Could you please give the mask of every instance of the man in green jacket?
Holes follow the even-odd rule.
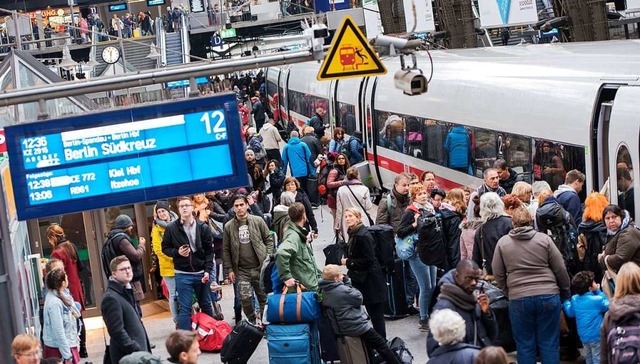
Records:
[[[257,296],[260,307],[260,312],[263,312],[266,301],[266,293],[261,289],[260,278],[260,269],[267,256],[273,252],[274,242],[268,227],[262,218],[248,213],[249,205],[247,197],[243,195],[236,195],[233,199],[233,205],[235,217],[225,224],[223,236],[223,265],[228,271],[228,278],[232,283],[237,281],[238,291],[243,310],[248,320],[255,323],[256,315],[253,305],[253,294]]]
[[[295,287],[296,281],[304,285],[307,290],[314,291],[318,290],[318,280],[322,273],[316,265],[312,245],[311,247],[312,233],[304,228],[306,217],[305,209],[303,203],[295,202],[289,208],[288,213],[291,220],[286,226],[282,243],[278,247],[276,258],[276,263],[279,277],[287,287]]]

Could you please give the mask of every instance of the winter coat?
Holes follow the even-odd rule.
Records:
[[[347,142],[344,138],[340,140],[332,139],[331,139],[329,143],[329,150],[328,148],[329,153],[337,153],[335,154],[343,153],[346,147],[347,143]]]
[[[567,185],[563,184],[558,187],[553,196],[557,198],[559,204],[569,213],[572,215],[573,221],[576,226],[579,225],[582,220],[582,207],[580,199],[578,195],[574,189]]]
[[[624,263],[632,261],[640,266],[640,230],[632,223],[626,227],[617,232],[617,234],[609,238],[604,251],[604,256],[599,262],[602,268],[606,270],[605,260],[611,269],[617,272]]]
[[[146,245],[140,243],[136,248],[133,244],[130,236],[121,229],[112,229],[107,236],[108,239],[118,234],[124,234],[123,238],[117,237],[113,240],[113,247],[117,256],[124,255],[128,258],[132,266],[133,276],[132,284],[134,287],[134,291],[136,295],[136,300],[140,301],[144,299],[144,292],[142,288],[142,283],[144,279],[143,265],[142,260],[145,254],[146,249]]]
[[[347,147],[349,158],[349,162],[351,166],[352,166],[365,160],[363,153],[364,146],[362,141],[357,137],[352,135],[349,139],[347,143]]]
[[[572,296],[570,300],[564,301],[563,306],[565,314],[569,317],[575,317],[577,325],[578,332],[580,339],[583,343],[594,343],[599,341],[600,335],[600,328],[603,321],[603,315],[609,310],[609,300],[603,292],[599,289],[595,291],[589,291],[581,295],[576,294]]]
[[[570,298],[570,283],[569,276],[565,267],[562,255],[550,237],[545,234],[537,232],[530,226],[526,226],[513,229],[506,235],[499,239],[493,255],[491,264],[498,287],[503,290],[510,300],[540,295],[560,294],[561,298],[566,299]]]
[[[331,209],[335,210],[337,201],[336,202],[336,197],[337,191],[340,187],[346,184],[345,175],[346,177],[346,166],[340,166],[335,163],[332,168],[327,177],[327,206]]]
[[[173,258],[166,255],[162,250],[162,240],[168,223],[157,218],[156,217],[151,233],[152,247],[154,252],[157,256],[160,270],[160,275],[163,277],[175,277]],[[177,220],[177,215],[173,212],[169,212],[172,221]]]
[[[308,122],[309,126],[313,127],[315,135],[318,139],[322,138],[325,134],[325,128],[324,123],[322,117],[317,114],[313,115]]]
[[[319,288],[322,293],[322,305],[327,308],[327,314],[330,318],[333,330],[336,335],[351,336],[358,337],[371,329],[372,325],[366,312],[363,305],[363,297],[361,292],[357,289],[351,286],[349,281],[345,283],[319,279]]]
[[[268,122],[269,123],[265,123],[259,131],[260,135],[263,139],[263,147],[267,150],[280,149],[279,143],[283,140],[278,130],[272,123]]]
[[[288,207],[283,205],[275,205],[273,212],[273,230],[276,234],[278,240],[277,245],[284,239],[284,234],[287,223],[291,221],[291,220],[288,214]]]
[[[375,250],[376,244],[372,236],[364,225],[360,225],[355,231],[350,231],[347,248],[345,254],[347,261],[345,266],[349,269],[348,274],[352,281],[353,286],[361,292],[363,297],[363,301],[365,305],[387,302],[387,296],[386,291],[387,287],[385,278],[375,254]]]
[[[369,226],[369,220],[366,216],[367,213],[371,216],[369,212],[373,206],[370,197],[369,189],[358,180],[349,180],[347,185],[340,187],[337,192],[336,213],[334,221],[334,230],[340,230],[345,238],[348,236],[347,231],[347,226],[343,219],[344,211],[348,208],[355,208],[361,211],[362,215],[362,221],[365,226]],[[366,211],[362,211],[361,204]]]
[[[509,176],[506,180],[500,179],[499,182],[499,186],[503,188],[506,192],[509,195],[512,191],[513,187],[515,183],[523,180],[521,176],[515,171],[513,169],[509,168]]]
[[[162,241],[162,252],[168,256],[173,258],[174,269],[184,272],[200,272],[198,271],[210,272],[213,268],[214,251],[213,248],[213,234],[210,226],[196,219],[196,232],[195,251],[192,249],[187,257],[181,255],[177,252],[181,246],[190,244],[189,238],[183,227],[181,219],[178,219],[167,225]]]
[[[476,191],[472,192],[470,196],[467,208],[467,212],[466,215],[469,220],[475,218],[474,213],[475,203],[473,202],[475,195],[480,197],[485,193],[489,192],[493,192],[497,193],[499,197],[503,197],[507,194],[505,190],[500,186],[495,189],[490,188],[485,182],[483,185],[479,187]]]
[[[480,219],[475,218],[470,220],[467,220],[461,224],[460,247],[460,259],[472,259],[473,256],[474,240],[475,233],[478,227],[483,223]]]
[[[408,205],[411,203],[409,195],[400,195],[393,187],[392,190],[383,196],[378,205],[377,215],[375,220],[377,224],[387,224],[393,227],[394,232],[397,232],[397,230],[403,215]],[[388,204],[388,197],[390,193],[392,203]],[[390,210],[388,207],[390,204]]]
[[[463,217],[454,210],[453,206],[443,203],[440,208],[439,212],[436,216],[440,215],[444,235],[445,245],[447,252],[446,256],[447,258],[447,266],[450,268],[455,268],[460,261],[460,241],[461,231],[460,227]]]
[[[499,239],[508,234],[513,228],[512,220],[510,216],[501,216],[497,218],[488,220],[483,224],[479,226],[475,233],[474,238],[473,259],[479,267],[486,268],[488,274],[493,274],[492,265],[494,251]]]
[[[122,357],[131,353],[139,351],[144,351],[151,352],[148,336],[145,328],[141,320],[141,310],[130,289],[111,277],[101,303],[101,312],[108,332],[110,337],[110,356],[113,364],[117,364]]]
[[[283,189],[283,185],[285,176],[277,165],[273,172],[268,174],[268,179],[269,185],[268,189],[263,193],[268,194],[272,194],[273,198],[273,204],[276,205],[280,203],[280,197],[282,193]]]
[[[291,175],[295,177],[307,177],[314,174],[315,168],[312,163],[311,157],[311,153],[308,146],[297,137],[291,137],[288,142],[284,147],[282,153],[282,158],[283,166],[282,170],[286,175],[287,168],[290,164],[291,170]]]
[[[470,157],[471,141],[464,126],[454,126],[447,135],[444,145],[445,150],[448,155],[448,166],[451,168],[467,168],[470,162],[469,157]]]
[[[438,297],[436,304],[434,305],[433,312],[443,309],[450,309],[458,313],[464,319],[466,328],[466,333],[464,343],[471,344],[475,344],[481,347],[489,346],[496,337],[498,332],[497,322],[493,311],[486,315],[482,314],[479,306],[476,302],[472,310],[466,310],[447,298],[443,297],[441,293]],[[450,284],[455,285],[454,275],[456,269],[452,269],[443,276],[437,284],[441,288],[446,284]],[[429,331],[427,339],[427,352],[430,357],[439,345],[433,336]]]
[[[449,344],[438,347],[429,355],[430,358],[427,364],[474,364],[477,357],[480,351],[479,347],[468,344],[460,343]]]
[[[594,272],[596,282],[601,282],[603,275],[603,271],[598,262],[597,257],[603,250],[607,241],[606,233],[606,228],[602,222],[602,221],[597,222],[590,220],[582,221],[578,227],[578,234],[584,236],[587,242],[587,245],[582,269]]]
[[[260,101],[258,100],[259,101],[255,101],[252,105],[252,109],[251,113],[253,116],[256,123],[264,123],[264,122],[266,118],[265,111],[264,107]],[[261,124],[260,127],[262,126]]]
[[[600,330],[600,363],[607,364],[608,362],[609,347],[607,338],[610,331],[620,324],[628,320],[632,322],[637,322],[640,318],[640,295],[627,295],[610,301],[609,310],[605,315]]]
[[[51,254],[51,259],[58,259],[62,261],[67,275],[68,283],[68,288],[72,297],[75,301],[80,303],[82,310],[85,310],[85,300],[83,291],[79,276],[78,262],[73,262],[63,249],[57,247]],[[73,246],[77,253],[77,248],[73,244]],[[70,244],[74,243],[68,242]]]
[[[274,244],[273,237],[270,233],[267,225],[261,217],[251,215],[247,215],[247,221],[250,240],[255,252],[258,262],[262,265],[268,254],[272,254],[274,250]],[[233,218],[224,225],[223,240],[223,266],[230,272],[238,272],[240,246],[239,229],[239,222],[237,218]]]
[[[71,349],[77,347],[79,343],[77,320],[73,315],[71,309],[58,297],[58,292],[47,290],[43,311],[43,340],[45,345],[59,350],[63,359],[68,359],[72,358],[72,354]],[[72,301],[68,303],[74,304]]]
[[[317,291],[318,287],[318,280],[322,273],[316,265],[312,244],[307,242],[307,232],[291,221],[287,224],[282,241],[277,250],[276,261],[279,279],[283,282],[291,278],[294,278],[305,286],[308,291]]]
[[[318,233],[318,228],[314,213],[313,212],[312,206],[309,199],[307,195],[303,190],[296,191],[295,202],[299,202],[303,204],[305,208],[305,212],[307,217],[308,227],[314,232]]]
[[[312,162],[316,160],[318,156],[318,155],[323,153],[323,149],[322,145],[318,139],[319,138],[316,138],[314,134],[307,134],[301,138],[301,141],[307,145],[311,153],[311,155],[310,159]]]

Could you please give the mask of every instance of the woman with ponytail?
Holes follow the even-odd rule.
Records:
[[[44,311],[43,339],[44,343],[44,358],[55,358],[62,359],[63,364],[78,364],[80,360],[78,345],[79,345],[77,320],[80,316],[80,310],[73,301],[73,298],[64,292],[68,286],[67,275],[63,269],[54,269],[46,275],[46,283],[48,290],[47,294],[45,298]]]
[[[47,238],[53,249],[51,257],[62,261],[68,280],[68,288],[74,301],[79,303],[82,311],[85,309],[85,303],[83,290],[79,276],[79,271],[84,269],[79,257],[77,248],[74,244],[67,240],[63,228],[57,224],[51,224],[48,228],[46,234]],[[86,348],[86,332],[82,318],[79,318],[81,326],[80,339],[80,358],[88,358]]]

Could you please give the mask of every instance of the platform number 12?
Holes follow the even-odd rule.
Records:
[[[223,112],[218,110],[208,113],[204,113],[200,119],[201,122],[205,123],[206,133],[209,134],[216,133],[221,133],[226,132],[226,128],[223,124],[225,120],[225,116]],[[211,127],[213,122],[213,128]]]

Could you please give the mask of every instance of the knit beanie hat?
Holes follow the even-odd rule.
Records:
[[[125,229],[131,226],[133,226],[133,222],[131,218],[127,215],[126,214],[122,214],[118,216],[117,216],[115,220],[113,225],[113,229]]]
[[[156,215],[159,209],[165,209],[168,213],[170,210],[170,205],[168,201],[166,200],[158,200],[155,207],[155,208]]]

